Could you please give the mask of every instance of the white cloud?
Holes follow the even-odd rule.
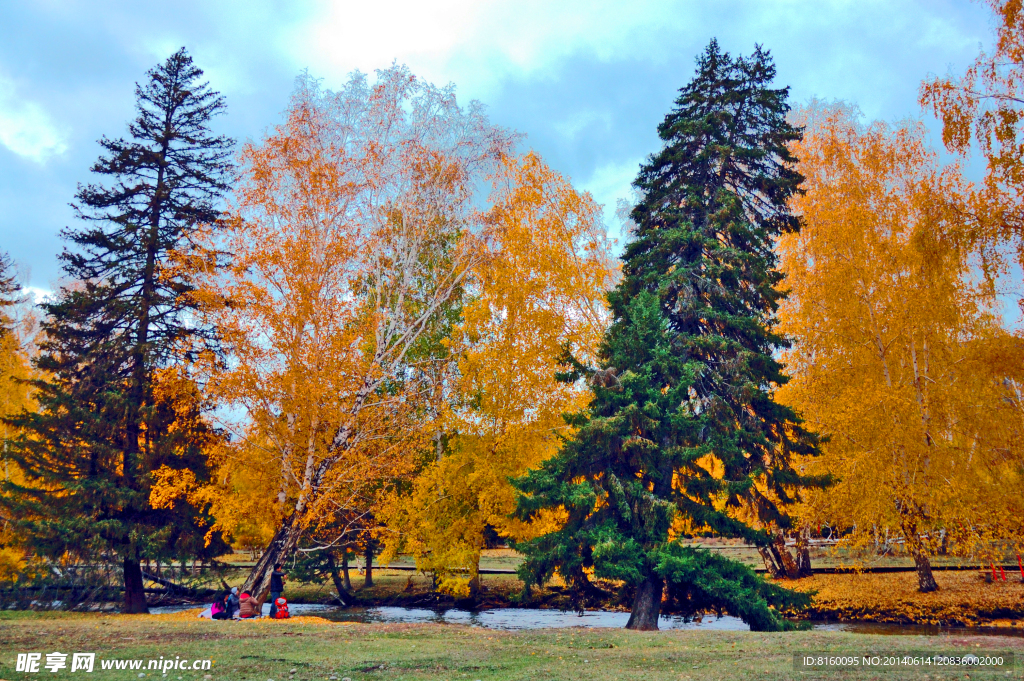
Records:
[[[67,150],[66,133],[56,127],[45,110],[38,104],[18,97],[14,83],[0,74],[0,142],[14,153],[42,164],[49,156],[62,154]]]
[[[630,187],[638,172],[642,161],[642,158],[635,158],[619,163],[607,163],[596,168],[590,177],[579,184],[581,188],[591,193],[598,202],[604,204],[607,210],[614,211],[616,200],[620,198],[629,198]]]
[[[670,3],[567,0],[557,3],[534,0],[487,2],[468,0],[437,0],[433,2],[403,0],[387,0],[376,3],[321,3],[301,22],[290,27],[280,45],[296,62],[332,79],[358,69],[365,71],[389,66],[394,60],[411,65],[416,73],[438,84],[453,81],[475,98],[484,97],[507,76],[534,74],[575,52],[586,51],[602,59],[632,52],[644,44],[637,39],[640,30],[653,25],[678,24],[681,18]]]
[[[571,139],[576,137],[582,131],[592,125],[601,125],[606,128],[610,128],[612,124],[612,116],[611,111],[584,110],[576,112],[571,112],[571,115],[559,121],[552,123],[552,128],[565,138]]]
[[[408,64],[416,74],[438,84],[457,82],[461,96],[488,100],[509,78],[545,78],[556,64],[579,53],[601,61],[630,60],[661,63],[676,58],[681,50],[695,52],[716,34],[727,48],[747,53],[755,42],[765,42],[773,51],[801,60],[801,68],[790,75],[795,90],[865,99],[880,85],[869,77],[885,78],[895,65],[885,59],[904,59],[927,50],[975,52],[979,36],[963,25],[964,9],[953,11],[957,0],[823,0],[810,9],[806,2],[792,0],[637,0],[627,3],[616,0],[438,0],[380,0],[374,3],[348,3],[320,0],[305,6],[304,17],[287,23],[277,34],[276,47],[300,68],[308,67],[335,87],[351,70],[371,71],[397,62]],[[856,71],[861,79],[848,77]]]
[[[31,286],[26,286],[21,290],[30,296],[33,304],[38,304],[44,302],[48,302],[53,299],[54,294],[54,290]]]

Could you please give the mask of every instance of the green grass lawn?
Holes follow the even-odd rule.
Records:
[[[705,631],[638,632],[619,630],[558,629],[504,632],[450,625],[341,625],[306,617],[291,621],[213,622],[186,616],[124,616],[91,614],[18,612],[0,614],[0,679],[56,678],[137,679],[139,672],[97,670],[90,674],[62,672],[19,673],[14,670],[18,652],[71,652],[96,652],[98,659],[210,658],[214,661],[210,672],[148,672],[145,678],[202,679],[208,673],[214,679],[297,680],[348,678],[354,681],[377,681],[435,679],[485,681],[534,679],[555,681],[729,679],[936,679],[1023,678],[1020,665],[1012,671],[948,671],[932,668],[912,670],[796,672],[792,655],[825,652],[838,655],[899,654],[918,651],[944,653],[1014,653],[1024,657],[1024,639],[1011,637],[947,636],[943,637],[875,636],[834,632],[802,632],[783,634]]]

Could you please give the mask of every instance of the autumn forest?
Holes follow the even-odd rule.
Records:
[[[989,0],[998,31],[996,47],[966,70],[920,83],[920,119],[870,122],[851,101],[793,101],[765,48],[731,55],[712,40],[680,82],[677,100],[657,130],[662,143],[640,167],[630,199],[619,204],[623,240],[609,237],[604,208],[530,148],[522,134],[491,123],[482,104],[457,100],[455,85],[435,86],[399,64],[330,89],[308,73],[299,76],[281,118],[260,138],[240,143],[214,132],[231,103],[208,85],[200,65],[183,47],[143,76],[125,136],[112,129],[72,201],[78,219],[63,231],[62,287],[39,303],[24,296],[15,261],[0,251],[0,386],[3,446],[0,491],[0,588],[37,588],[77,565],[104,573],[95,588],[117,587],[124,613],[143,613],[159,566],[215,566],[229,553],[249,556],[239,588],[265,598],[275,564],[327,587],[342,606],[356,603],[348,569],[409,559],[435,592],[463,603],[479,596],[482,552],[500,546],[516,553],[522,595],[555,583],[573,611],[615,602],[631,612],[628,629],[657,630],[659,613],[727,612],[760,631],[787,630],[813,597],[792,585],[813,571],[811,546],[911,560],[919,592],[941,590],[932,569],[937,559],[983,565],[1016,564],[1024,550],[1024,343],[1020,325],[1024,230],[1024,15],[1020,2]],[[756,551],[763,571],[701,546],[706,539],[734,540]],[[96,596],[87,590],[63,596],[69,608]]]

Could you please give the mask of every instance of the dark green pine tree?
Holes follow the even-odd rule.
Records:
[[[19,294],[21,287],[16,274],[13,261],[6,252],[0,252],[0,339],[10,332],[10,320],[7,315],[5,308],[15,305],[19,300]]]
[[[150,504],[152,473],[163,466],[191,470],[200,480],[208,476],[207,447],[216,435],[202,417],[202,403],[194,390],[166,391],[159,380],[162,371],[182,360],[181,349],[191,346],[204,331],[194,326],[189,276],[173,267],[173,252],[186,252],[198,226],[218,220],[217,200],[227,188],[232,140],[211,134],[208,123],[225,109],[224,99],[201,80],[202,72],[183,48],[147,74],[147,80],[136,87],[137,117],[130,125],[128,139],[100,139],[104,153],[91,169],[107,182],[80,186],[74,206],[83,225],[65,230],[63,236],[74,245],[62,253],[63,269],[73,282],[61,289],[53,302],[45,303],[44,339],[36,366],[49,377],[35,384],[40,411],[19,416],[11,422],[26,433],[12,454],[29,481],[21,486],[8,482],[3,500],[19,523],[19,532],[42,556],[117,559],[123,568],[124,612],[146,612],[140,559],[204,555],[224,549],[221,540],[209,544],[202,538],[210,522],[205,509],[184,505],[158,510]]]
[[[530,583],[544,583],[556,569],[567,583],[578,607],[594,589],[586,574],[624,582],[634,597],[629,629],[656,629],[664,593],[677,611],[725,610],[742,617],[756,630],[787,627],[769,606],[800,605],[805,597],[767,583],[739,563],[685,547],[670,538],[670,527],[680,519],[693,529],[767,545],[770,527],[785,528],[791,523],[784,508],[803,487],[827,482],[800,476],[791,463],[794,455],[815,455],[818,442],[792,410],[774,401],[772,392],[788,380],[772,353],[788,343],[775,329],[775,312],[784,293],[772,242],[780,233],[800,228],[786,203],[803,181],[786,146],[802,134],[786,121],[788,89],[771,89],[775,70],[769,54],[758,47],[752,56],[732,59],[714,40],[697,60],[697,73],[658,129],[665,146],[643,166],[634,184],[643,198],[631,213],[636,229],[625,249],[623,277],[609,297],[613,320],[602,345],[602,371],[592,372],[568,358],[574,369],[564,378],[574,381],[589,373],[594,395],[588,412],[569,418],[578,429],[556,456],[515,483],[522,493],[518,515],[530,518],[543,509],[564,509],[568,515],[564,528],[517,546],[527,556],[520,573]]]

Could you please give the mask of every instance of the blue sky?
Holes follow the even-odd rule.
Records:
[[[613,235],[618,229],[612,214],[616,198],[625,197],[640,162],[659,146],[654,129],[671,106],[677,90],[692,77],[694,58],[714,36],[731,52],[747,53],[759,42],[776,58],[779,84],[791,86],[794,103],[816,97],[856,102],[867,117],[890,120],[922,116],[916,100],[918,85],[929,73],[961,72],[992,39],[991,19],[985,6],[965,0],[805,1],[771,0],[683,0],[676,2],[531,1],[305,2],[274,1],[145,3],[0,0],[0,243],[28,272],[31,287],[49,290],[60,275],[56,255],[62,247],[58,231],[74,221],[68,203],[100,150],[95,142],[101,135],[122,136],[133,113],[133,82],[183,44],[228,102],[228,114],[216,123],[218,130],[240,139],[257,138],[279,120],[296,75],[304,69],[335,87],[354,69],[370,72],[398,61],[433,83],[455,83],[461,100],[481,99],[495,123],[519,130],[547,162],[604,203]]]

